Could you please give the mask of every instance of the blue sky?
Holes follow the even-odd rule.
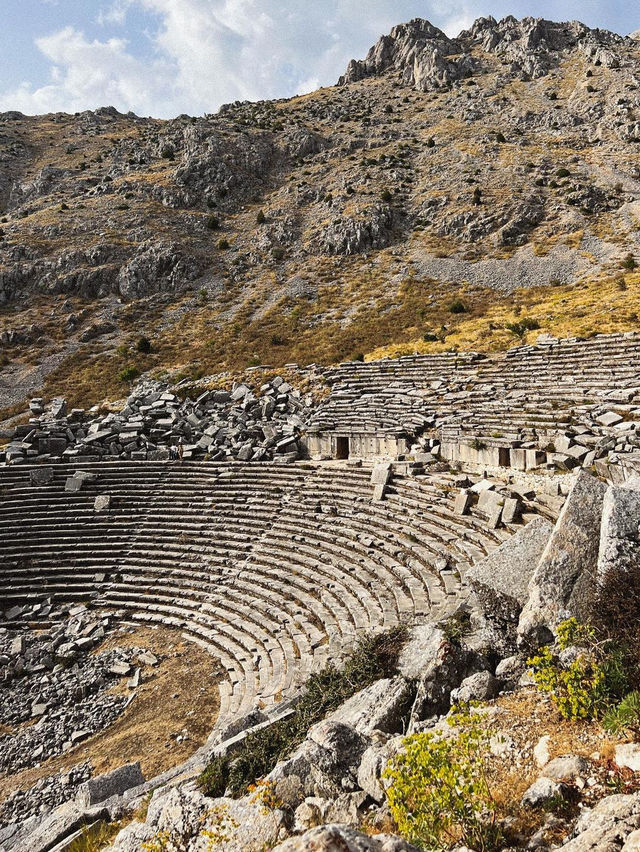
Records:
[[[63,110],[73,112],[106,105],[160,117],[213,112],[223,103],[236,100],[284,97],[334,83],[351,57],[362,57],[379,36],[388,31],[393,24],[423,16],[453,36],[479,16],[532,15],[561,20],[579,19],[590,26],[606,28],[624,34],[640,29],[640,4],[635,0],[451,0],[223,0],[0,0],[3,24],[0,34],[0,110],[18,109],[29,114]]]

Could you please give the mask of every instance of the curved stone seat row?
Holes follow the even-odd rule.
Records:
[[[31,484],[32,467],[25,465],[0,469],[0,514],[4,533],[0,543],[0,578],[3,608],[47,596],[62,601],[88,601],[119,613],[127,621],[175,626],[218,656],[228,676],[221,686],[221,720],[247,711],[257,703],[268,707],[291,694],[313,670],[338,657],[364,632],[444,613],[457,597],[466,568],[498,545],[512,530],[490,530],[480,517],[454,515],[449,480],[444,474],[414,478],[395,477],[387,501],[374,502],[369,470],[307,464],[280,466],[259,463],[102,463],[53,466],[53,480],[43,485]],[[79,468],[97,474],[96,482],[86,482],[78,493],[65,490],[65,479]],[[94,501],[101,494],[112,499],[108,511],[95,511]]]
[[[597,336],[588,340],[572,339],[517,347],[507,352],[488,356],[471,353],[451,353],[407,357],[394,360],[343,364],[326,374],[333,391],[314,416],[311,429],[316,432],[373,433],[377,432],[415,434],[437,417],[438,427],[444,419],[444,440],[503,432],[506,440],[527,439],[537,433],[561,430],[573,422],[573,406],[597,405],[611,401],[622,405],[640,393],[640,334],[614,334]]]

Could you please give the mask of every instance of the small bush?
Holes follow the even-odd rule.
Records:
[[[426,342],[434,342],[438,341],[438,336],[435,334],[431,332],[425,332],[423,335],[423,341]]]
[[[272,258],[276,261],[282,261],[285,256],[285,249],[281,247],[272,247],[271,252]]]
[[[615,703],[620,700],[628,689],[628,683],[623,653],[611,643],[604,644],[596,642],[596,634],[593,628],[582,624],[572,617],[561,623],[557,628],[558,645],[561,652],[573,648],[575,653],[565,663],[547,646],[540,649],[537,655],[527,661],[532,668],[534,679],[539,689],[549,694],[564,719],[598,719]]]
[[[351,361],[356,362],[364,362],[364,353],[356,353],[351,357]]]
[[[385,203],[391,203],[392,199],[392,195],[390,191],[386,189],[382,192],[381,196],[381,200]]]
[[[568,178],[571,174],[570,170],[564,167],[560,167],[556,172],[556,177],[561,178]]]
[[[496,135],[496,141],[499,143],[505,143],[506,139],[503,133],[499,131]]]
[[[622,268],[628,271],[632,271],[636,269],[637,263],[632,253],[628,253],[625,257],[622,262]]]
[[[207,217],[206,223],[206,227],[210,230],[216,230],[220,228],[220,222],[217,216],[212,214]]]
[[[264,224],[266,221],[266,217],[264,211],[260,210],[257,215],[256,220],[257,224],[260,225]]]
[[[454,300],[449,306],[449,312],[453,314],[461,314],[467,312],[467,309],[464,303],[460,300]]]
[[[175,152],[173,146],[169,144],[165,144],[161,150],[161,157],[164,159],[173,160],[175,157]]]
[[[152,346],[151,342],[148,338],[143,336],[144,337],[139,338],[136,344],[136,348],[138,352],[143,353],[150,353],[152,350]]]
[[[472,201],[474,205],[480,205],[482,202],[482,190],[476,186],[473,192]]]
[[[536,330],[540,328],[540,323],[533,318],[526,317],[521,320],[516,322],[506,324],[505,328],[520,338],[523,338],[525,334],[528,330]]]
[[[427,140],[426,144],[427,148],[431,148],[435,147],[435,141],[433,137],[429,137]]]
[[[389,783],[387,795],[391,812],[401,835],[414,844],[425,849],[439,849],[448,848],[455,844],[463,844],[477,850],[496,849],[500,834],[496,821],[496,810],[485,774],[482,755],[487,750],[489,737],[478,715],[473,715],[466,709],[450,715],[448,722],[455,729],[451,734],[427,732],[416,734],[403,740],[403,751],[392,759],[383,776]]]
[[[218,250],[222,250],[221,251],[229,249],[229,243],[227,239],[226,238],[222,238],[218,241],[217,246]]]
[[[139,375],[139,371],[137,367],[130,365],[121,370],[118,376],[119,381],[129,383],[136,379]]]

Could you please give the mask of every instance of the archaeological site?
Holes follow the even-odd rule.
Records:
[[[31,115],[15,108],[0,117],[0,852],[517,852],[638,852],[640,848],[640,35],[512,16],[479,18],[455,37],[421,18],[395,26],[333,84],[280,100],[236,100],[198,117],[144,118],[115,106]]]

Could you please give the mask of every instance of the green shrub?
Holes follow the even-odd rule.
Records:
[[[285,249],[281,247],[273,247],[271,250],[271,255],[275,261],[282,261],[285,256]]]
[[[535,656],[528,660],[528,665],[532,666],[534,679],[539,689],[549,694],[564,719],[598,719],[615,703],[619,701],[629,687],[623,652],[611,643],[597,643],[595,629],[582,624],[572,617],[561,623],[557,628],[558,647],[561,652],[573,648],[577,653],[567,662],[562,662],[549,646],[542,647]]]
[[[386,189],[382,192],[381,197],[382,201],[386,203],[391,203],[392,199],[392,195],[390,191]]]
[[[496,141],[499,143],[505,143],[506,139],[503,133],[499,131],[496,135]]]
[[[161,151],[161,157],[165,159],[173,160],[175,156],[175,152],[173,146],[169,144],[165,144]]]
[[[419,733],[405,739],[402,751],[391,760],[383,776],[388,783],[387,796],[391,812],[401,835],[413,844],[425,849],[444,849],[460,843],[477,850],[496,849],[500,834],[496,821],[496,811],[485,774],[483,755],[488,747],[489,735],[483,727],[481,718],[467,710],[459,710],[449,715],[448,723],[456,729],[451,732],[431,732]]]
[[[556,177],[561,178],[566,178],[570,177],[571,173],[567,168],[563,167],[560,167],[556,172]]]
[[[454,300],[449,306],[450,313],[455,314],[459,314],[466,313],[467,309],[464,303],[460,300]]]
[[[218,241],[217,246],[218,250],[225,250],[229,249],[229,243],[227,239],[226,238],[222,238]]]
[[[630,253],[626,255],[621,264],[624,269],[628,271],[632,271],[636,269],[637,263],[633,255]]]
[[[150,353],[152,350],[152,346],[151,342],[147,337],[143,336],[144,337],[139,338],[136,344],[136,348],[138,352],[143,353]]]
[[[621,736],[629,732],[637,739],[640,737],[640,692],[634,690],[626,695],[618,705],[610,708],[604,715],[602,722],[604,728],[611,734],[615,736]]]
[[[260,210],[257,215],[256,220],[257,224],[260,225],[265,223],[266,221],[266,217],[264,211]]]
[[[426,342],[435,342],[439,339],[437,335],[431,332],[425,332],[423,335],[423,341]]]
[[[435,147],[435,140],[432,136],[427,139],[426,145],[429,149]]]
[[[139,371],[137,367],[130,365],[121,370],[118,376],[119,381],[124,382],[131,382],[136,379],[139,375]]]
[[[212,214],[207,217],[206,223],[206,227],[210,230],[216,230],[220,228],[220,222],[217,216]]]
[[[482,191],[477,185],[474,189],[472,199],[474,205],[480,205],[482,202]]]
[[[525,334],[528,330],[535,330],[540,328],[540,324],[535,318],[526,317],[521,320],[516,322],[506,324],[505,327],[507,329],[517,336],[523,338]]]
[[[354,694],[379,679],[396,674],[398,656],[406,637],[405,628],[395,628],[387,633],[364,638],[358,643],[341,670],[330,664],[319,672],[311,675],[293,714],[261,730],[249,734],[233,755],[233,759],[215,758],[199,776],[198,783],[204,793],[215,798],[227,789],[235,797],[244,795],[251,786],[270,772],[278,761],[282,759],[303,741],[310,726],[332,711]]]

